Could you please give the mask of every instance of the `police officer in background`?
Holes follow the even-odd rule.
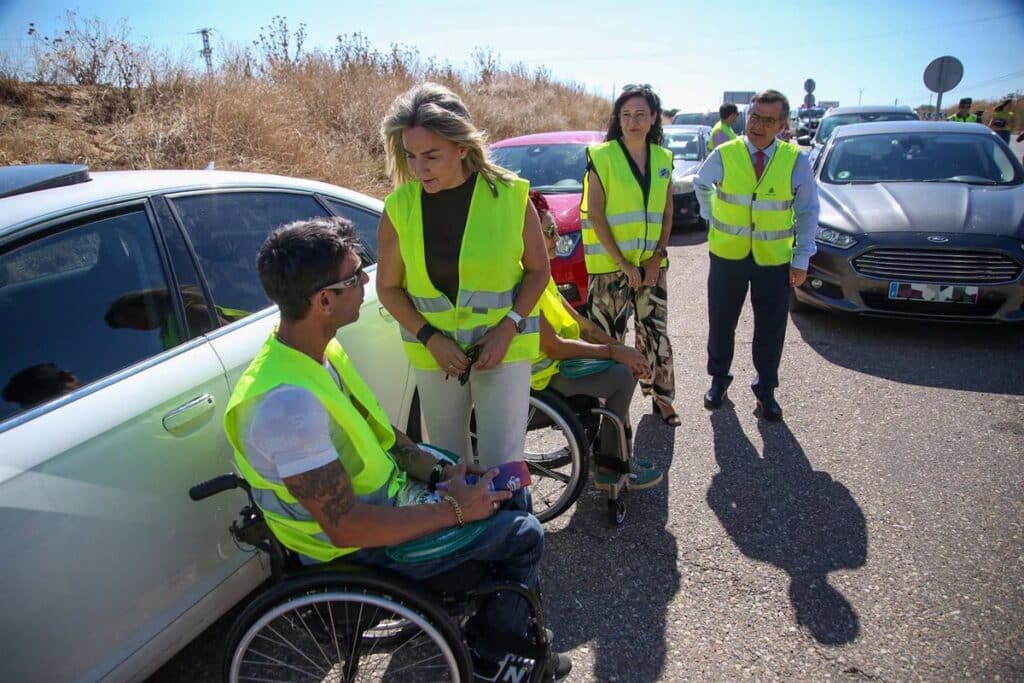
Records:
[[[819,210],[817,191],[809,162],[797,146],[775,138],[788,123],[789,103],[783,93],[767,89],[756,94],[747,113],[746,135],[717,147],[700,168],[694,181],[702,216],[709,224],[710,264],[708,282],[709,333],[707,370],[713,381],[703,400],[706,409],[720,408],[732,379],[730,369],[734,351],[735,330],[749,287],[754,315],[753,360],[757,375],[751,387],[762,415],[768,421],[781,421],[782,409],[774,396],[787,324],[791,288],[800,286],[805,280],[810,257],[817,251],[814,242]]]
[[[720,118],[713,127],[711,133],[708,144],[708,152],[712,151],[717,147],[737,137],[732,127],[738,117],[738,108],[736,104],[728,102],[721,105],[719,109]]]
[[[965,97],[960,100],[958,104],[958,108],[957,112],[947,118],[948,121],[967,122],[978,122],[978,117],[974,114],[971,113],[970,109],[973,104],[973,100],[969,97]]]

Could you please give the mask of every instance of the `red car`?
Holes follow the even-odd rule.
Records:
[[[562,295],[576,308],[584,308],[587,302],[588,277],[584,261],[580,219],[580,205],[582,194],[582,181],[586,166],[586,146],[603,141],[605,133],[596,131],[576,131],[532,134],[504,140],[491,145],[491,153],[497,163],[530,181],[532,189],[540,191],[546,198],[559,228],[560,236],[556,249],[556,257],[551,264],[552,274]]]

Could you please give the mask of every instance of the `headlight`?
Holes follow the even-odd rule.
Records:
[[[835,247],[842,249],[847,249],[857,244],[857,240],[847,234],[831,228],[819,225],[816,232],[816,241]]]
[[[694,175],[686,175],[672,181],[672,185],[671,190],[673,195],[685,194],[693,191],[693,183]]]
[[[556,255],[560,257],[566,257],[572,253],[581,238],[581,233],[578,231],[559,235],[555,245]]]

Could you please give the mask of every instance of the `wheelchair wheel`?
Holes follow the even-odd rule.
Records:
[[[531,472],[534,513],[541,522],[546,522],[560,515],[573,505],[586,486],[589,457],[589,445],[583,426],[577,416],[563,399],[553,392],[543,391],[531,394],[525,450],[525,459]]]
[[[455,624],[430,596],[410,585],[372,575],[343,572],[313,572],[298,578],[286,580],[261,595],[243,611],[230,631],[224,666],[225,679],[231,683],[251,681],[315,681],[327,683],[353,683],[359,681],[434,681],[471,682],[472,668],[468,650]]]

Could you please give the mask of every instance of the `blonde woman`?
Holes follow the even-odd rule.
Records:
[[[531,364],[539,349],[539,322],[536,306],[549,278],[548,260],[536,210],[528,200],[528,183],[488,160],[484,134],[475,127],[467,107],[455,93],[439,84],[423,83],[397,97],[381,125],[388,170],[396,189],[387,197],[379,226],[378,298],[401,325],[405,347],[415,372],[429,442],[468,458],[471,454],[469,426],[471,412],[475,409],[478,461],[485,468],[523,459]]]

